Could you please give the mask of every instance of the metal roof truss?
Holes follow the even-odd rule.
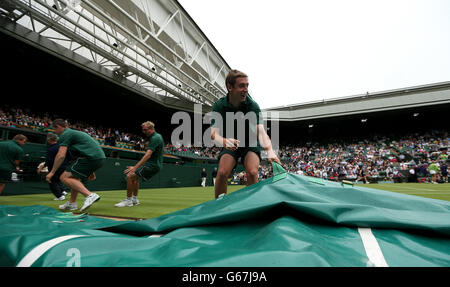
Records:
[[[0,13],[15,22],[112,71],[119,77],[123,77],[146,89],[168,101],[179,100],[210,106],[219,98],[226,94],[224,80],[230,68],[203,34],[176,1],[140,0],[124,1],[112,0],[4,0],[0,4]]]

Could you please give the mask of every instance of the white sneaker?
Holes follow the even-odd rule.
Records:
[[[132,202],[133,206],[136,206],[140,204],[139,200],[136,198],[132,198]]]
[[[94,203],[100,199],[100,197],[99,195],[95,193],[90,193],[92,194],[87,197],[86,198],[82,207],[80,210],[80,212],[85,210],[91,206]]]
[[[64,195],[67,195],[67,193],[68,192],[64,191],[63,190],[62,195],[66,196]]]
[[[15,182],[19,180],[17,174],[18,173],[13,172],[11,175],[11,180]]]
[[[71,201],[68,201],[64,204],[59,206],[59,209],[64,210],[68,210],[72,211],[77,209],[77,205],[76,202],[72,203],[69,202]]]
[[[55,201],[60,201],[65,200],[65,195],[63,195],[60,197],[54,198]]]
[[[129,199],[125,199],[120,202],[114,205],[117,207],[129,207],[133,206],[133,201]]]

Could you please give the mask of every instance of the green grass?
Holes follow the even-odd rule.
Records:
[[[118,208],[113,206],[127,196],[125,190],[111,191],[106,191],[96,192],[101,196],[101,200],[91,206],[88,210],[89,214],[117,217],[134,218],[153,218],[206,202],[214,199],[214,190],[212,186],[203,188],[199,187],[171,188],[149,189],[143,189],[139,191],[140,206]],[[425,197],[443,200],[450,201],[450,184],[401,183],[403,184],[376,184],[358,185],[360,186]],[[58,205],[62,204],[66,201],[54,201],[51,193],[46,194],[35,194],[12,196],[0,196],[0,204],[5,205],[15,205],[19,206],[40,205],[46,206],[58,209]],[[245,187],[229,185],[228,190],[228,194]],[[84,199],[83,195],[79,195],[77,200],[78,208],[82,206]]]
[[[359,186],[385,190],[395,192],[412,195],[425,197],[430,198],[443,200],[450,201],[450,183],[440,184],[416,183],[398,183],[394,184],[362,184],[357,186]]]
[[[151,189],[143,189],[139,191],[138,198],[140,202],[138,206],[118,208],[113,205],[126,198],[126,190],[104,191],[95,192],[101,196],[101,199],[90,207],[87,212],[92,215],[96,215],[131,218],[151,218],[174,212],[179,210],[200,204],[214,199],[214,189],[211,185],[206,187],[163,188]],[[19,206],[42,205],[58,209],[58,206],[68,201],[53,201],[54,195],[49,193],[47,194],[35,194],[8,196],[0,196],[0,205],[14,205]],[[229,185],[228,188],[228,193],[233,192],[244,187],[244,186]],[[84,199],[83,195],[78,195],[77,201],[78,209],[83,205]]]

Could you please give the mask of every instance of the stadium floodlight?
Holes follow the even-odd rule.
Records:
[[[313,128],[313,126],[315,125],[311,124],[310,123],[309,128]]]
[[[414,113],[413,116],[415,117],[419,116],[419,113]]]
[[[361,119],[362,124],[363,123],[367,122],[367,118],[363,118],[365,119]]]
[[[129,71],[129,67],[125,65],[118,67],[113,70],[113,72],[117,75],[121,75],[119,76],[125,77],[129,76],[131,72]]]

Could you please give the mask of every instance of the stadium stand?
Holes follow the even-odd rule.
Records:
[[[445,164],[448,158],[449,135],[447,131],[431,130],[424,134],[415,133],[403,135],[399,137],[376,136],[324,143],[308,142],[302,145],[284,145],[280,147],[279,154],[287,170],[292,173],[301,174],[335,181],[348,180],[369,183],[383,182],[430,181],[429,165],[435,162],[439,165]],[[117,156],[117,150],[140,151],[145,150],[145,139],[139,135],[115,128],[98,126],[94,124],[81,121],[75,121],[72,128],[84,131],[92,136],[104,147],[110,148],[114,151],[108,155],[112,157]],[[0,109],[0,125],[6,127],[28,129],[44,133],[51,131],[52,116],[47,113],[39,115],[24,109],[5,106]],[[175,146],[170,143],[166,143],[164,153],[183,158],[216,160],[220,148]],[[260,168],[259,174],[260,180],[271,176],[270,165],[263,163]],[[231,181],[242,184],[246,181],[245,173],[237,169]],[[410,173],[412,168],[415,174]]]

